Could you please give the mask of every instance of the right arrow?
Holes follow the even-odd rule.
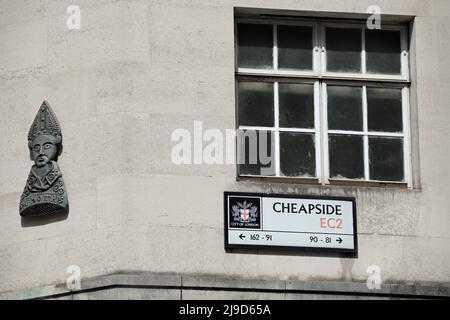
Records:
[[[342,243],[343,240],[340,238],[339,238],[336,240],[339,244]]]

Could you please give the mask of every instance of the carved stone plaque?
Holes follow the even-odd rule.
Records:
[[[20,204],[20,216],[36,216],[66,212],[68,205],[68,200],[61,172],[57,163],[58,157],[62,152],[62,138],[61,129],[58,121],[48,102],[44,101],[39,110],[36,116],[28,134],[28,146],[30,153],[30,160],[35,161],[30,171],[27,182],[21,197]]]

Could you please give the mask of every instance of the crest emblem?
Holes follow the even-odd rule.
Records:
[[[240,209],[240,215],[243,220],[247,221],[249,218],[249,214],[250,210],[248,209]]]
[[[254,222],[257,220],[258,214],[258,206],[257,206],[250,202],[245,201],[243,202],[238,202],[234,205],[232,207],[232,215],[235,222],[248,223]]]

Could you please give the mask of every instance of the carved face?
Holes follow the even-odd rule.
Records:
[[[56,138],[48,135],[41,135],[32,141],[31,146],[31,154],[34,161],[37,167],[42,167],[48,164],[51,160],[55,160],[57,155],[58,149],[56,143]]]

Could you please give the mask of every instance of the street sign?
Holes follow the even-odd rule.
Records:
[[[345,197],[322,197],[234,192],[224,192],[225,231],[225,249],[232,249],[302,249],[328,251],[347,253],[357,253],[356,208],[355,198]]]

